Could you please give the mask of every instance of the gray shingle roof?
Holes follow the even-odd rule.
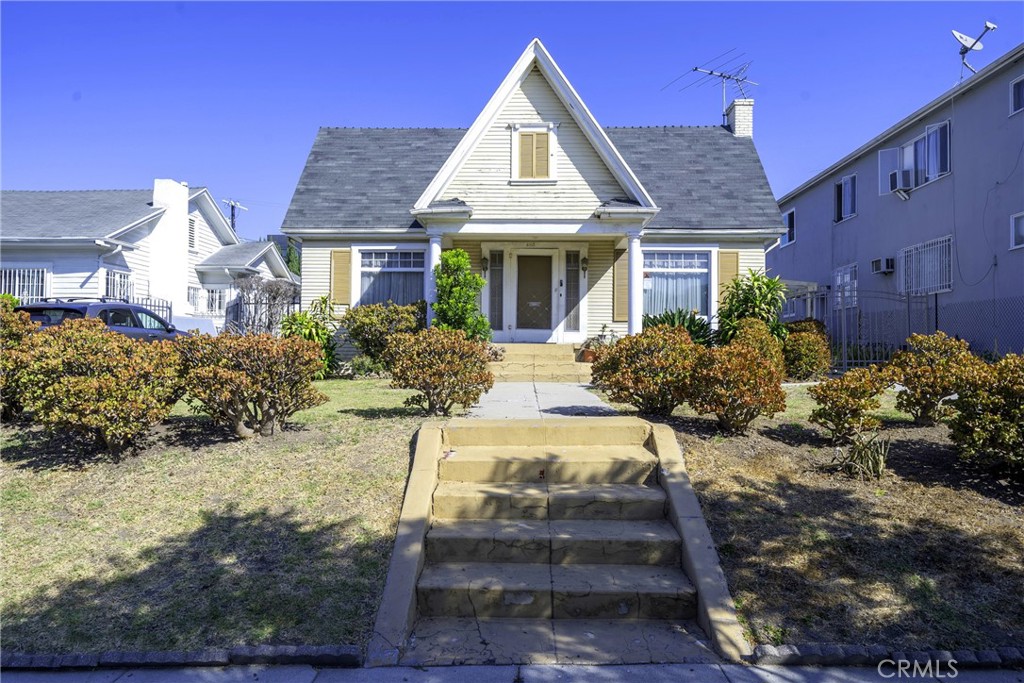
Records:
[[[104,237],[155,212],[152,204],[153,190],[40,191],[3,191],[0,195],[0,238],[38,239],[79,238],[97,239]]]
[[[283,223],[283,228],[405,228],[418,225],[408,212],[465,133],[465,129],[374,129],[320,128]],[[641,128],[606,128],[608,135],[661,209],[650,228],[780,228],[781,217],[752,140],[736,137],[722,127],[645,127]]]
[[[216,252],[197,265],[202,266],[208,266],[238,268],[243,268],[248,266],[273,244],[267,241],[253,241],[224,246]]]

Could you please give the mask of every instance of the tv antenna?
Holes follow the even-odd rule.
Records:
[[[701,65],[694,67],[664,86],[662,91],[687,75],[695,73],[702,74],[696,80],[679,89],[679,93],[693,86],[701,87],[718,79],[720,81],[722,96],[722,108],[723,124],[727,122],[727,86],[730,82],[738,90],[741,97],[747,98],[747,86],[756,86],[760,84],[746,78],[746,74],[752,64],[752,60],[741,62],[727,69],[730,65],[745,57],[744,52],[721,61],[737,49],[733,48]],[[714,61],[718,63],[708,68]]]
[[[993,22],[986,21],[984,29],[977,38],[973,38],[956,30],[952,30],[952,34],[961,46],[959,52],[962,64],[961,73],[961,82],[963,79],[963,66],[976,74],[977,70],[970,65],[967,61],[967,56],[970,52],[983,50],[983,46],[980,40],[986,33],[992,30],[996,30],[997,26]]]
[[[248,211],[248,209],[235,200],[229,199],[221,201],[230,207],[230,225],[233,231],[237,232],[236,227],[236,209],[239,209],[243,211]]]

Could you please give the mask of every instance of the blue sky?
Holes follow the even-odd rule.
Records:
[[[0,184],[6,189],[151,188],[153,177],[169,177],[209,186],[217,198],[235,198],[251,209],[240,218],[239,233],[252,239],[278,230],[318,126],[468,127],[531,38],[540,37],[602,125],[714,125],[722,120],[719,88],[661,88],[678,75],[732,48],[753,61],[756,143],[777,197],[953,85],[961,72],[951,28],[975,35],[987,19],[1000,25],[970,61],[979,69],[1024,40],[1024,5],[1018,2],[866,3],[468,3],[360,4],[338,3],[5,3],[0,4]]]

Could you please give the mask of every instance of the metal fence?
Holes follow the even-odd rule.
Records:
[[[282,319],[289,314],[300,311],[301,307],[299,299],[283,304],[252,303],[244,302],[241,298],[237,298],[228,304],[225,310],[225,316],[224,331],[239,334],[271,334],[275,336],[279,334]]]
[[[831,339],[834,369],[841,371],[855,367],[887,362],[896,351],[905,348],[907,338],[914,333],[929,334],[940,330],[951,336],[966,340],[977,355],[992,356],[1024,352],[1024,296],[949,303],[943,301],[945,294],[907,295],[859,290],[853,295],[843,287],[833,291],[815,292],[789,297],[783,311],[783,321],[813,318],[823,322]]]
[[[145,307],[162,318],[169,323],[172,321],[173,306],[171,301],[154,297],[146,297],[134,296],[128,302]]]

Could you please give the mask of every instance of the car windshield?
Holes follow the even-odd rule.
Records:
[[[59,308],[48,308],[42,309],[34,308],[27,310],[32,321],[37,322],[43,325],[55,325],[69,319],[79,319],[84,317],[83,312],[75,309]]]

